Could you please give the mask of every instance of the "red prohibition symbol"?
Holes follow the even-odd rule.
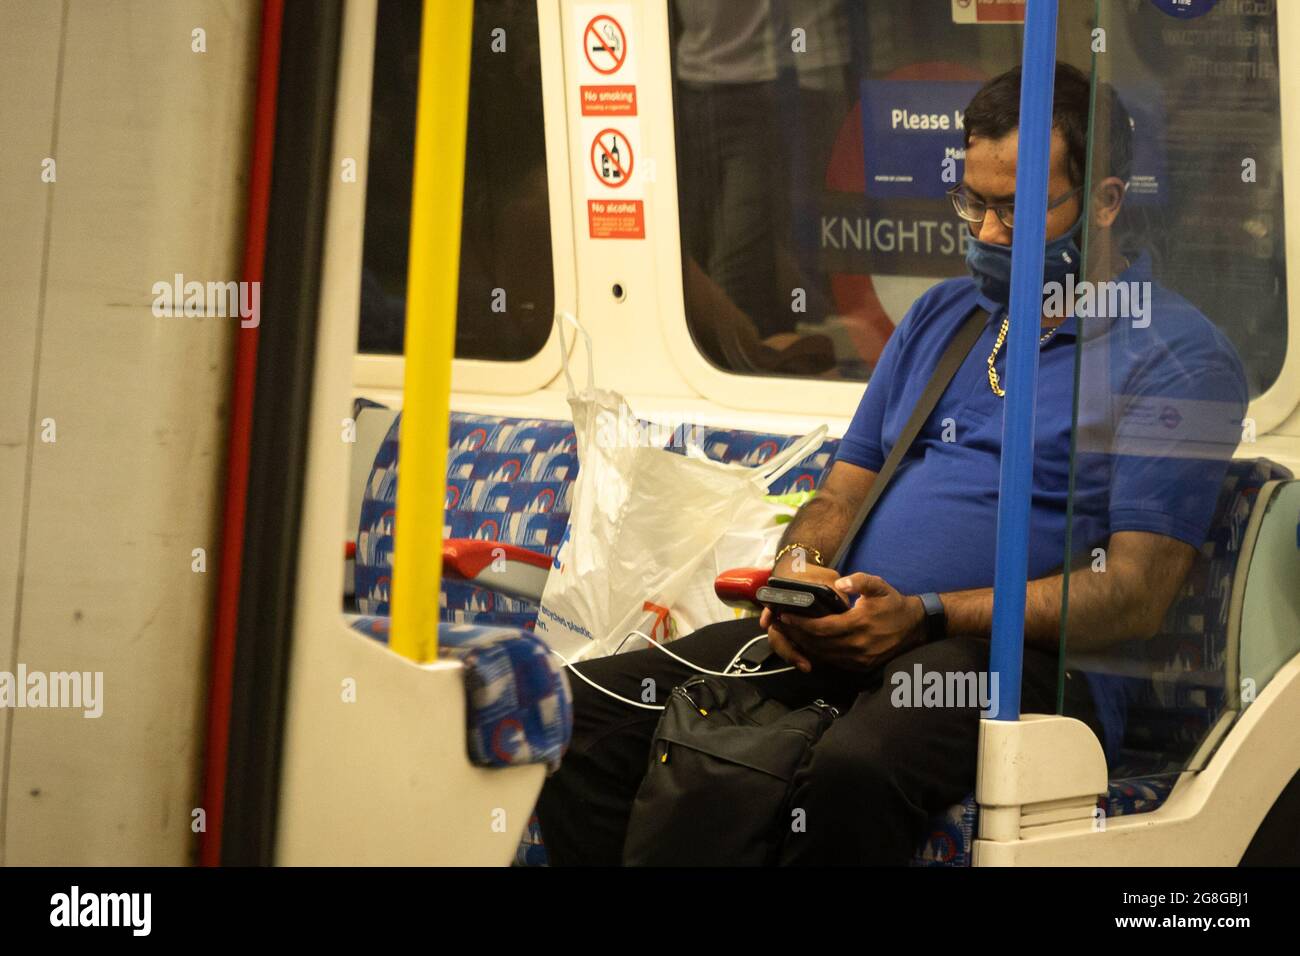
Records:
[[[596,135],[591,148],[591,161],[593,170],[598,178],[608,187],[617,188],[624,186],[630,178],[633,170],[634,160],[630,144],[625,135],[613,128],[606,128]]]
[[[618,71],[626,60],[627,52],[626,35],[621,25],[613,17],[602,14],[591,19],[584,30],[583,43],[584,53],[589,63],[595,71],[603,75],[610,75]]]

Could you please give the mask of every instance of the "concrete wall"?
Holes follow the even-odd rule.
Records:
[[[155,317],[153,285],[178,273],[201,282],[238,279],[260,6],[255,2],[121,2],[0,0],[0,263],[4,302],[0,354],[0,671],[103,671],[103,716],[87,720],[80,709],[0,709],[0,862],[7,864],[184,864],[193,858],[192,810],[197,806],[212,598],[215,583],[229,375],[237,319]],[[206,572],[192,571],[194,548],[206,549]],[[54,182],[41,180],[45,158],[56,160]],[[195,30],[202,30],[206,52],[195,52]]]

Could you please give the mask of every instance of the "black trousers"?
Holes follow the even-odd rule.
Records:
[[[920,700],[902,692],[916,682],[917,673],[965,674],[987,670],[989,643],[969,638],[953,638],[913,649],[872,672],[849,672],[816,665],[809,675],[795,671],[751,680],[769,696],[795,708],[821,698],[843,712],[816,744],[811,760],[793,781],[791,807],[803,810],[804,829],[786,836],[781,857],[783,864],[905,865],[923,838],[928,817],[958,802],[974,789],[980,708],[977,700],[965,706],[895,706],[903,701]],[[574,737],[558,771],[547,778],[536,810],[551,865],[619,865],[632,803],[646,770],[650,744],[661,712],[636,708],[604,695],[570,672],[574,703]],[[654,647],[577,664],[579,673],[627,699],[664,704],[673,687],[695,672]],[[668,645],[678,655],[708,670],[721,671],[745,643],[761,632],[754,618],[711,625]],[[1056,710],[1057,659],[1055,654],[1026,647],[1023,665],[1022,712],[1051,713]],[[1091,696],[1082,676],[1066,673],[1066,712],[1085,721],[1100,735]]]

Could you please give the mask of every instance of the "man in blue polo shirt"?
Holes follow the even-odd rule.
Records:
[[[842,710],[794,781],[790,805],[804,810],[807,827],[784,838],[784,863],[905,863],[914,851],[929,815],[961,800],[974,787],[980,707],[977,702],[907,707],[894,691],[916,673],[971,674],[987,671],[991,620],[1020,83],[1018,68],[991,81],[973,99],[965,115],[967,148],[964,181],[951,193],[955,210],[969,226],[968,277],[939,283],[918,299],[890,339],[817,496],[799,511],[784,536],[773,573],[833,585],[852,607],[845,613],[815,619],[773,615],[705,627],[674,644],[675,654],[718,671],[762,628],[775,652],[796,668],[758,683],[766,694],[794,707],[822,697]],[[1108,148],[1094,159],[1093,189],[1085,198],[1090,87],[1087,76],[1063,64],[1056,73],[1044,290],[1077,288],[1082,217],[1090,216],[1090,282],[1122,283],[1127,297],[1123,316],[1107,315],[1083,298],[1081,316],[1046,294],[1042,328],[1022,689],[1023,711],[1055,713],[1067,523],[1075,561],[1104,554],[1104,572],[1077,571],[1070,576],[1067,637],[1071,651],[1091,652],[1156,633],[1206,535],[1227,464],[1238,439],[1247,397],[1241,365],[1228,341],[1187,301],[1153,284],[1148,256],[1120,249],[1110,232],[1123,204],[1132,149],[1128,116],[1113,91],[1099,83],[1099,112],[1110,128],[1095,137]],[[559,771],[548,779],[537,809],[551,863],[617,863],[658,714],[631,708],[574,680],[575,737]],[[820,565],[835,552],[951,337],[977,307],[988,313],[988,324],[913,444],[839,570]],[[650,678],[663,696],[693,670],[652,649],[583,663],[582,675],[624,697],[639,699]],[[1123,695],[1116,679],[1066,672],[1064,711],[1087,722],[1113,756],[1123,731]],[[1076,352],[1081,372],[1072,520],[1068,511]]]

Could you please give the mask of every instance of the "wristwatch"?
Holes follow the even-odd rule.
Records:
[[[939,595],[933,592],[919,594],[926,616],[926,633],[925,642],[930,643],[945,639],[947,635],[947,620],[945,608]]]

